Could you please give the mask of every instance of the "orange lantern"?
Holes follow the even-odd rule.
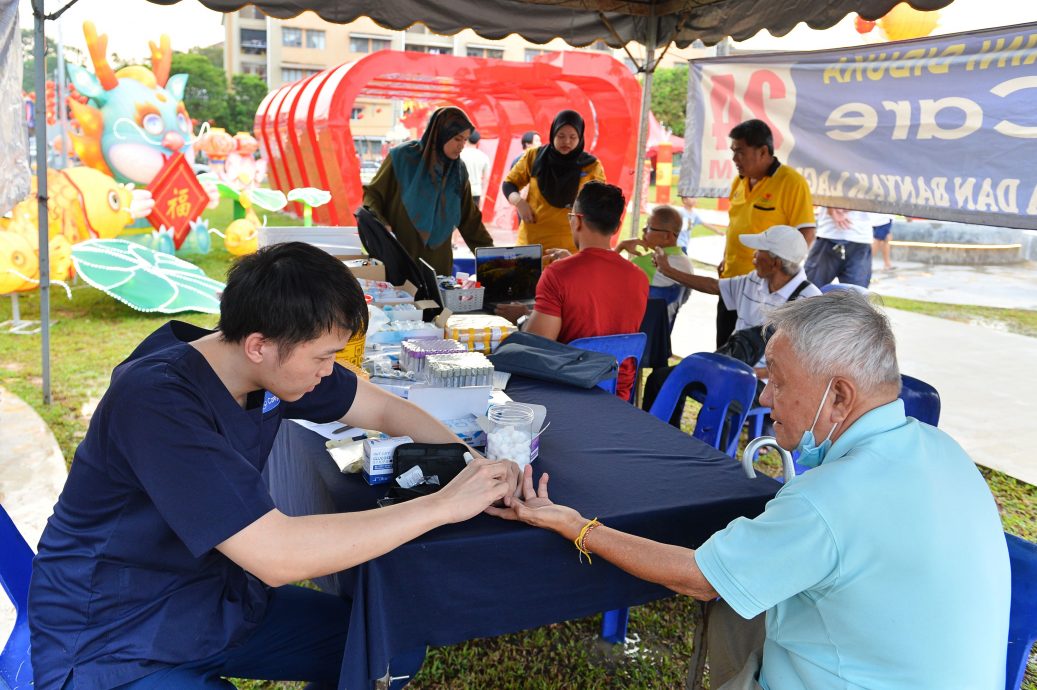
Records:
[[[222,128],[212,128],[207,134],[199,139],[195,145],[198,151],[203,152],[210,161],[222,161],[232,152],[236,149],[237,143],[235,139]]]
[[[236,152],[243,155],[253,155],[259,148],[259,144],[255,137],[246,132],[239,132],[233,137],[236,144]]]
[[[937,26],[939,19],[939,11],[923,11],[917,10],[905,3],[897,4],[888,14],[876,21],[888,40],[893,41],[903,40],[928,36]]]
[[[855,28],[858,33],[863,35],[872,31],[876,27],[876,22],[872,20],[867,20],[858,15],[855,20]]]

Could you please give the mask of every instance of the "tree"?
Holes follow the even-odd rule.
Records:
[[[683,136],[685,127],[688,75],[688,69],[686,65],[669,68],[658,68],[653,77],[650,109],[662,125],[667,126],[676,136]]]
[[[22,87],[23,91],[32,92],[35,88],[35,61],[33,52],[35,40],[34,31],[27,29],[21,29],[21,39],[23,55],[23,64]],[[56,43],[50,38],[46,38],[45,71],[47,80],[53,80],[56,70],[57,63],[56,50]]]
[[[229,116],[225,126],[228,132],[235,133],[239,131],[252,132],[255,115],[261,102],[268,92],[266,81],[255,75],[249,74],[237,74],[232,78],[231,89],[228,95],[228,102]]]
[[[173,52],[170,74],[185,74],[189,76],[184,96],[184,103],[191,117],[198,122],[209,122],[217,126],[226,121],[229,114],[226,76],[223,70],[213,65],[207,57],[197,54]]]
[[[191,54],[201,55],[205,57],[217,68],[223,69],[224,65],[224,46],[223,42],[204,47],[197,47],[191,48],[188,52]]]

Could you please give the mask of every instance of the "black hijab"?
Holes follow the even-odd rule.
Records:
[[[584,151],[584,119],[574,110],[563,110],[557,114],[551,126],[548,143],[539,148],[532,166],[532,174],[537,180],[540,192],[551,205],[557,208],[570,207],[574,202],[578,193],[582,169],[598,160],[594,156]],[[566,125],[571,125],[579,134],[579,142],[576,148],[567,154],[560,153],[554,146],[553,141],[559,129]]]

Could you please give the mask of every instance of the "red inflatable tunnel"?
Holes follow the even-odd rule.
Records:
[[[354,225],[353,210],[361,204],[363,192],[359,165],[350,128],[350,113],[358,96],[417,100],[433,105],[455,105],[466,110],[482,136],[479,147],[491,157],[492,171],[484,205],[484,219],[492,222],[501,183],[511,160],[519,153],[522,132],[537,130],[546,138],[554,115],[566,107],[581,112],[586,122],[586,148],[600,159],[609,182],[618,185],[629,199],[633,186],[641,86],[628,69],[609,55],[569,52],[540,56],[530,63],[382,50],[354,62],[329,69],[269,93],[260,106],[255,119],[255,132],[269,161],[271,186],[286,192],[296,187],[317,187],[331,191],[332,202],[314,210],[314,222],[324,225]]]

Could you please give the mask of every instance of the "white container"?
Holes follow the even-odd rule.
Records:
[[[363,442],[363,450],[362,473],[365,480],[371,485],[389,482],[392,478],[392,459],[395,448],[400,445],[413,442],[409,436],[404,436],[380,439],[368,439]]]
[[[521,403],[509,402],[490,407],[487,416],[491,425],[487,435],[487,458],[494,460],[507,459],[515,462],[522,469],[531,462],[531,444],[533,436],[534,411],[530,407]]]

